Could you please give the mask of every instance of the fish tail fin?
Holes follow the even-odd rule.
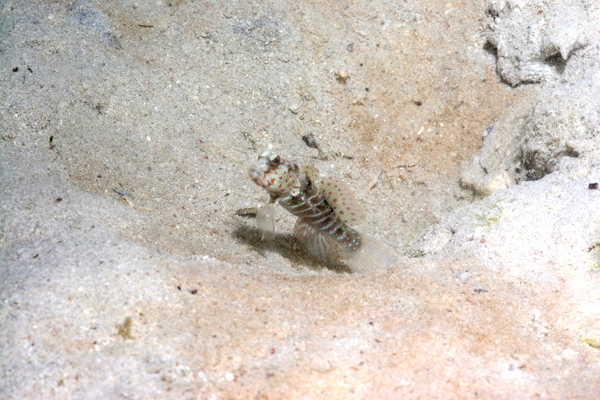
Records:
[[[361,235],[361,244],[359,248],[355,250],[344,250],[345,261],[353,272],[360,273],[368,273],[376,271],[386,267],[395,261],[397,256],[390,248],[381,241],[376,239]]]

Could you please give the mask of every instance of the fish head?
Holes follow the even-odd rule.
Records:
[[[249,175],[254,182],[265,189],[270,193],[274,195],[282,195],[289,194],[296,196],[304,189],[307,183],[307,177],[304,171],[295,163],[284,160],[277,154],[267,149],[260,154],[257,161],[252,165],[249,171]]]

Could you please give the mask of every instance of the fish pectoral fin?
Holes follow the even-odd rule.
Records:
[[[275,232],[275,202],[270,202],[263,207],[258,211],[256,216],[257,222],[257,226],[259,230],[262,234],[261,240],[264,240],[266,233],[271,234]]]

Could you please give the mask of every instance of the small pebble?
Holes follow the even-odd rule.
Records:
[[[457,278],[461,281],[468,281],[470,278],[469,273],[465,271],[459,271],[457,274]]]
[[[335,72],[336,78],[338,82],[345,84],[349,78],[350,77],[348,72],[344,70],[338,70],[336,71]]]

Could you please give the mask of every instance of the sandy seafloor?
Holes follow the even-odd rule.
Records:
[[[599,399],[600,395],[600,192],[593,184],[599,181],[600,84],[598,10],[593,1],[348,1],[344,2],[228,1],[3,1],[0,5],[0,142],[1,160],[0,355],[0,399]],[[343,178],[355,191],[369,217],[359,230],[388,244],[400,256],[394,265],[358,275],[306,255],[291,235],[294,218],[279,210],[275,237],[262,241],[254,219],[235,212],[264,204],[269,197],[247,177],[248,167],[268,144],[285,157]],[[301,138],[313,134],[321,150],[309,148]]]

